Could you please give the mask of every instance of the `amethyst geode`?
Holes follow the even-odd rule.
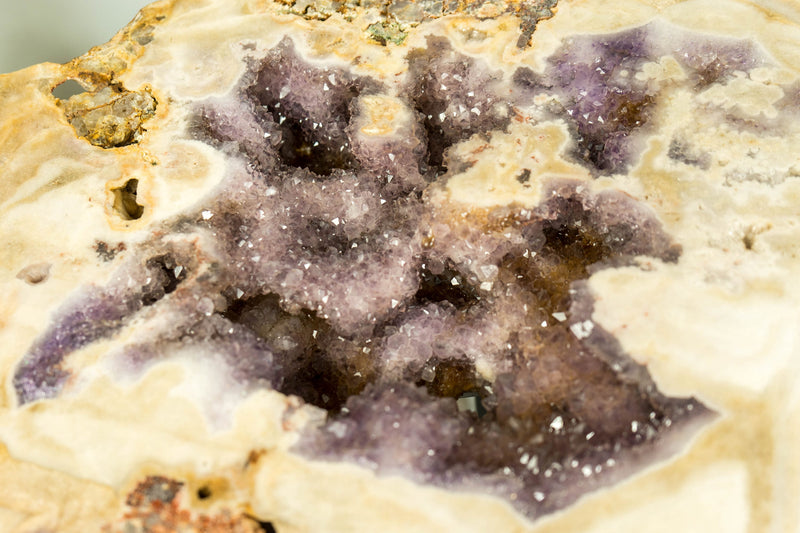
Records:
[[[294,450],[310,458],[352,461],[384,473],[398,473],[421,483],[500,494],[531,518],[562,508],[588,491],[618,479],[667,452],[675,428],[699,421],[711,411],[693,399],[669,398],[658,391],[645,368],[626,355],[616,340],[592,320],[593,298],[583,280],[603,268],[679,261],[681,250],[648,208],[619,191],[592,192],[578,181],[551,179],[536,206],[509,205],[480,211],[441,201],[449,178],[470,165],[448,152],[458,142],[507,130],[522,109],[550,120],[562,120],[573,133],[570,150],[574,161],[598,176],[622,172],[637,161],[659,101],[660,86],[634,74],[669,51],[688,74],[683,84],[695,88],[764,64],[754,47],[743,42],[689,41],[667,50],[658,37],[659,27],[646,26],[617,34],[574,38],[562,44],[540,72],[521,67],[510,77],[454,50],[446,39],[434,38],[408,54],[410,77],[399,89],[344,68],[305,60],[288,36],[267,52],[247,57],[247,70],[232,93],[196,102],[185,134],[229,154],[226,180],[196,211],[178,217],[121,261],[118,272],[105,286],[88,288],[60,312],[54,325],[32,347],[13,378],[20,404],[58,396],[70,376],[66,359],[73,352],[134,323],[148,324],[167,314],[173,322],[149,326],[148,332],[114,357],[140,369],[184,347],[221,354],[237,387],[246,392],[267,386],[328,411],[325,424],[305,428]],[[375,111],[392,114],[390,132],[370,131]],[[521,184],[533,179],[528,169],[517,176]]]

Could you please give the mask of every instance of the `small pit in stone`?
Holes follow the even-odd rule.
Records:
[[[138,179],[130,179],[122,186],[112,190],[114,197],[113,207],[123,220],[136,220],[142,217],[145,208],[137,200],[139,181]]]
[[[283,134],[281,146],[279,152],[282,161],[289,166],[308,169],[318,175],[325,176],[330,175],[334,169],[348,169],[352,167],[353,161],[349,153],[342,150],[348,146],[344,142],[338,147],[320,143],[315,136],[307,134],[302,127],[302,122],[308,119],[300,119],[299,121],[289,120],[280,125]],[[272,112],[279,122],[283,117],[277,112]]]
[[[34,285],[39,284],[47,280],[50,274],[51,264],[46,262],[37,263],[26,266],[17,273],[16,278],[24,281],[30,285]]]

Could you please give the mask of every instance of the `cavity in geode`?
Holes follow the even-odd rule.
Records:
[[[532,518],[565,507],[583,493],[620,478],[663,453],[673,431],[710,413],[694,399],[670,398],[659,392],[646,370],[625,354],[615,339],[592,319],[593,302],[584,280],[602,268],[637,265],[640,259],[677,262],[681,250],[648,208],[619,191],[596,192],[578,181],[550,179],[536,206],[511,205],[480,210],[441,200],[450,177],[474,164],[456,156],[452,148],[460,142],[508,131],[520,111],[564,122],[573,135],[569,150],[573,161],[599,176],[623,172],[637,161],[663,87],[636,73],[666,52],[653,25],[613,35],[577,37],[563,43],[540,72],[523,66],[507,77],[437,37],[408,52],[409,77],[399,90],[345,67],[308,61],[288,37],[269,50],[246,58],[246,72],[231,93],[196,102],[185,134],[229,155],[226,179],[200,209],[169,222],[167,229],[129,253],[107,285],[87,288],[61,310],[54,325],[33,345],[13,377],[19,403],[58,396],[70,375],[69,354],[136,322],[144,333],[114,357],[137,369],[190,348],[195,357],[220,357],[235,390],[274,389],[328,411],[325,424],[306,428],[294,450],[310,458],[352,461],[383,473],[398,473],[425,484],[498,493]],[[762,63],[757,52],[743,42],[687,44],[673,50],[687,76],[681,83],[699,87]],[[692,160],[677,142],[669,156]],[[528,168],[518,178],[523,185],[532,178]]]

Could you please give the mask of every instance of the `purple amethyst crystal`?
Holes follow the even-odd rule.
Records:
[[[567,116],[576,129],[576,157],[591,163],[600,173],[611,173],[621,170],[630,157],[627,139],[632,131],[644,125],[649,119],[649,108],[655,101],[646,84],[634,76],[640,66],[652,56],[653,52],[646,27],[632,30],[611,36],[587,37],[576,37],[567,42],[550,58],[544,75],[539,77],[523,70],[517,73],[518,83],[529,91],[545,91],[557,94]]]
[[[614,192],[588,196],[571,182],[555,183],[539,207],[504,216],[505,227],[475,229],[474,256],[454,255],[447,240],[423,251],[418,291],[397,316],[378,329],[371,343],[379,364],[371,385],[354,397],[319,430],[307,432],[298,447],[302,453],[330,459],[345,459],[367,464],[382,472],[395,472],[402,462],[409,477],[444,486],[468,489],[480,486],[510,499],[531,517],[566,506],[584,492],[617,478],[617,470],[608,465],[629,461],[655,446],[667,427],[675,427],[707,411],[694,401],[667,398],[658,393],[645,369],[625,355],[613,339],[591,320],[591,305],[577,283],[599,267],[628,263],[636,255],[648,255],[674,262],[680,251],[646,211],[629,198]],[[466,266],[483,260],[483,250],[501,234],[518,245],[507,248],[491,267],[491,289],[476,282]],[[476,370],[476,364],[491,366],[496,376],[491,382]],[[440,418],[435,430],[428,426],[432,411]],[[441,265],[431,272],[428,263]],[[381,411],[394,414],[380,418]]]
[[[585,183],[550,180],[538,206],[503,206],[477,213],[435,204],[427,187],[440,187],[465,164],[448,155],[448,148],[467,138],[504,130],[516,111],[542,92],[556,97],[555,114],[567,121],[574,133],[574,156],[607,175],[632,164],[638,139],[658,106],[658,92],[633,74],[665,52],[650,26],[613,35],[573,38],[551,57],[543,73],[520,69],[510,85],[479,60],[462,55],[438,37],[409,54],[411,76],[399,92],[339,68],[306,62],[287,38],[261,57],[248,58],[248,71],[232,94],[198,102],[186,136],[208,143],[229,155],[225,181],[199,208],[162,228],[190,251],[153,254],[166,246],[157,237],[130,252],[135,259],[106,286],[92,289],[57,314],[54,326],[36,342],[16,372],[14,381],[20,403],[56,396],[69,378],[62,361],[72,352],[132,324],[135,315],[152,328],[119,356],[138,368],[189,347],[195,357],[218,356],[228,368],[233,382],[245,389],[272,388],[328,411],[324,425],[306,428],[294,450],[311,458],[349,461],[438,486],[498,493],[532,518],[565,507],[582,494],[628,475],[634,467],[655,457],[676,430],[710,413],[694,400],[661,395],[646,369],[627,356],[612,336],[592,321],[592,301],[583,281],[600,269],[634,264],[638,255],[674,263],[681,251],[648,209],[620,191],[591,192]],[[755,52],[742,46],[689,48],[679,43],[674,52],[698,85],[756,65]],[[371,108],[394,105],[391,132],[371,127]],[[200,236],[213,244],[201,254],[188,245]],[[198,254],[210,258],[206,269],[189,263]]]
[[[412,51],[409,55],[409,68],[413,84],[410,90],[416,108],[421,115],[422,122],[427,132],[428,151],[423,170],[431,169],[433,173],[442,173],[445,169],[443,165],[443,154],[448,147],[476,133],[484,133],[498,129],[504,129],[508,121],[508,109],[497,93],[501,73],[490,71],[486,65],[479,61],[456,52],[445,39],[429,37],[427,49]]]
[[[658,88],[637,75],[644,64],[671,55],[688,72],[692,83],[700,87],[722,80],[737,71],[747,71],[765,62],[751,42],[732,40],[720,41],[698,36],[676,34],[669,27],[653,24],[611,35],[570,37],[550,58],[543,74],[535,73],[527,68],[518,69],[514,78],[520,93],[520,105],[526,105],[535,94],[553,94],[563,109],[563,116],[575,129],[575,158],[590,164],[595,172],[606,175],[624,171],[634,161],[638,151],[637,133],[646,130],[659,98]]]
[[[95,290],[77,300],[57,321],[57,326],[49,330],[27,353],[18,367],[14,377],[14,386],[20,403],[24,404],[38,399],[55,397],[70,374],[61,368],[61,364],[66,355],[114,332],[122,327],[124,318],[130,313],[129,301],[110,301],[103,292]]]
[[[355,78],[345,70],[330,68],[316,68],[303,61],[297,54],[291,41],[286,37],[278,46],[271,50],[261,64],[248,90],[259,109],[268,114],[281,131],[282,137],[278,152],[282,160],[288,165],[306,168],[320,175],[328,175],[334,168],[347,169],[354,165],[346,130],[349,122],[351,101],[363,92],[376,84],[368,78]]]
[[[168,253],[148,259],[144,264],[122,270],[107,287],[91,287],[75,297],[59,314],[53,327],[49,328],[34,344],[25,356],[15,372],[14,384],[18,399],[21,404],[44,398],[56,397],[70,375],[61,365],[66,356],[100,339],[109,337],[123,327],[131,317],[144,307],[152,305],[176,288],[185,275],[181,272],[176,274],[174,260]]]

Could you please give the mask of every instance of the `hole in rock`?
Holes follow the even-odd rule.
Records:
[[[266,521],[255,520],[261,530],[265,533],[278,533],[272,522]]]
[[[558,256],[564,260],[576,279],[586,277],[586,267],[602,260],[610,255],[610,251],[601,238],[586,224],[580,224],[576,222],[549,226],[544,227],[545,243],[544,250]]]
[[[121,187],[112,189],[114,197],[113,209],[125,220],[135,220],[141,218],[144,211],[144,207],[137,203],[137,195],[139,179],[130,179]]]
[[[201,500],[204,500],[209,498],[212,496],[212,492],[210,488],[206,486],[202,486],[204,487],[200,487],[197,491],[197,498]]]
[[[52,95],[59,100],[66,100],[75,95],[85,92],[85,90],[77,81],[69,79],[56,86],[52,91]]]
[[[424,103],[417,109],[426,117],[423,122],[427,137],[427,149],[425,157],[426,169],[432,169],[433,178],[447,172],[447,168],[444,164],[444,153],[453,143],[445,134],[444,130],[441,125],[435,123],[434,119],[427,118],[428,115],[435,117],[442,115],[444,106],[431,101],[431,103]]]
[[[292,394],[300,397],[306,402],[333,412],[337,412],[342,408],[349,397],[359,394],[368,383],[366,379],[358,379],[365,374],[357,370],[353,371],[344,362],[336,360],[329,355],[321,351],[314,351],[307,357],[299,361],[292,373],[285,380],[279,391],[285,394]]]
[[[436,303],[447,301],[458,309],[465,309],[477,303],[480,299],[474,287],[467,281],[465,277],[450,264],[434,271],[424,264],[418,273],[420,281],[419,287],[414,297],[415,301],[421,303]]]

